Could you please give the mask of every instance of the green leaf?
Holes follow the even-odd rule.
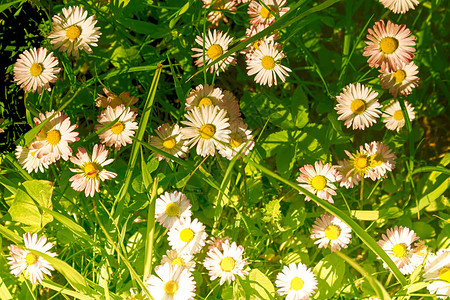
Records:
[[[126,24],[126,27],[133,31],[137,33],[149,35],[151,38],[155,38],[155,39],[164,37],[165,36],[170,32],[167,27],[167,25],[162,25],[158,24],[158,25],[152,23],[133,19],[129,18],[123,18],[122,23]]]
[[[269,203],[265,205],[264,210],[264,215],[262,219],[265,222],[270,222],[275,223],[279,221],[281,216],[281,212],[280,210],[281,206],[280,204],[280,200],[276,199],[269,201]]]
[[[275,289],[271,280],[263,273],[257,269],[253,269],[249,272],[248,279],[250,286],[255,292],[250,294],[250,299],[260,299],[264,300],[269,299],[274,299]]]
[[[12,220],[27,225],[24,229],[25,231],[36,232],[43,228],[45,225],[53,220],[53,216],[45,212],[41,212],[38,207],[38,205],[51,210],[53,207],[51,199],[53,190],[53,183],[49,181],[39,180],[32,180],[30,181],[25,181],[18,189],[14,201],[9,210]]]
[[[294,156],[295,158],[295,150],[293,145],[284,145],[277,148],[276,162],[277,168],[279,172],[288,176],[291,172],[294,166],[295,161]]]
[[[15,0],[17,1],[13,1],[8,3],[8,2],[4,4],[1,4],[0,7],[0,12],[2,12],[12,6],[16,4],[16,3],[20,3],[19,7],[24,2],[26,1],[24,0]]]
[[[407,294],[410,294],[418,291],[424,288],[430,284],[430,282],[418,282],[411,285],[407,288]]]
[[[414,222],[412,228],[419,237],[423,240],[430,239],[434,237],[435,237],[436,233],[434,228],[430,225],[424,222]]]
[[[302,226],[306,217],[305,209],[304,205],[304,201],[293,201],[290,205],[285,217],[283,219],[283,223],[285,227],[287,227],[292,230],[296,230],[301,226]]]
[[[298,129],[302,128],[307,125],[309,120],[308,115],[309,108],[308,103],[308,99],[306,95],[301,86],[298,86],[295,91],[292,97],[291,98],[291,108],[293,116],[293,118],[295,122],[295,127],[300,128]]]
[[[76,236],[82,239],[92,245],[94,244],[94,242],[90,236],[87,233],[84,228],[79,225],[69,218],[55,211],[53,211],[44,207],[40,207],[42,210],[52,216],[68,229]]]
[[[368,221],[374,221],[378,219],[379,217],[379,211],[369,210],[352,210],[351,212],[351,216],[359,220]]]
[[[320,288],[314,296],[315,299],[330,299],[341,286],[341,283],[344,278],[345,274],[345,264],[343,260],[339,258],[336,254],[333,253],[326,256],[314,267],[313,271],[318,281],[318,285]]]

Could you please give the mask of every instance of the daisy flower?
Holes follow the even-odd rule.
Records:
[[[156,200],[155,211],[155,218],[160,224],[166,228],[170,229],[179,218],[191,217],[192,213],[190,209],[192,205],[191,205],[189,200],[183,193],[176,191],[172,193],[166,192],[162,195]]]
[[[93,52],[90,46],[97,46],[97,41],[101,34],[99,30],[101,28],[94,26],[97,22],[95,15],[91,16],[87,18],[88,13],[81,6],[70,6],[72,7],[62,9],[63,15],[59,14],[53,16],[52,26],[53,30],[48,37],[54,45],[54,48],[60,48],[59,51],[67,51],[67,55],[72,55],[78,57],[80,48],[89,54]]]
[[[117,177],[117,174],[104,169],[105,166],[112,163],[115,159],[107,159],[109,151],[105,149],[104,145],[95,144],[93,148],[92,159],[91,157],[84,148],[79,148],[76,157],[71,157],[70,161],[80,167],[78,169],[68,168],[73,172],[78,173],[69,179],[69,180],[73,189],[77,191],[85,191],[86,198],[87,196],[93,197],[95,192],[99,192],[99,188],[100,180],[103,181]]]
[[[365,143],[365,149],[367,150],[369,157],[369,161],[371,169],[369,172],[369,176],[372,180],[376,180],[382,178],[388,171],[392,171],[395,167],[397,158],[396,156],[389,147],[381,142],[374,141],[369,144]]]
[[[418,72],[418,68],[412,60],[408,65],[403,62],[399,65],[396,71],[392,71],[388,69],[378,71],[381,73],[378,77],[380,78],[381,85],[383,89],[389,89],[389,92],[392,96],[397,97],[399,93],[401,95],[406,96],[412,93],[412,89],[418,86],[419,77],[415,76]]]
[[[368,60],[369,66],[377,68],[381,65],[381,70],[383,71],[387,68],[395,71],[399,66],[400,68],[402,62],[409,63],[414,57],[415,48],[413,48],[416,44],[415,37],[411,36],[411,31],[405,27],[407,26],[394,24],[388,21],[386,26],[383,20],[376,22],[373,29],[369,29],[369,33],[366,37],[370,40],[365,42],[367,46],[365,46],[363,56],[370,56]]]
[[[265,41],[261,41],[259,45],[259,49],[255,49],[253,53],[247,60],[247,68],[248,70],[247,75],[251,76],[252,75],[257,74],[255,77],[255,82],[261,85],[268,85],[269,87],[273,84],[277,85],[277,77],[281,78],[281,81],[285,82],[285,76],[289,76],[288,72],[291,72],[291,69],[285,66],[281,65],[280,60],[286,57],[280,48],[274,42],[266,43]]]
[[[42,93],[42,89],[51,90],[50,83],[54,83],[57,79],[56,74],[60,72],[60,68],[57,68],[58,63],[58,59],[53,56],[53,52],[47,53],[47,49],[43,48],[33,48],[29,50],[26,50],[21,54],[19,56],[14,67],[14,81],[17,81],[17,84],[26,91],[32,90],[34,92]]]
[[[401,227],[396,226],[392,229],[387,229],[387,235],[383,234],[382,239],[377,242],[380,246],[389,256],[393,261],[399,269],[402,274],[406,275],[411,274],[414,270],[424,259],[414,251],[413,246],[414,241],[420,239],[416,235],[414,231],[406,227],[400,226]],[[383,265],[385,269],[389,268],[384,262]]]
[[[45,124],[44,124],[36,138],[35,147],[38,149],[35,155],[44,161],[49,164],[61,158],[67,161],[72,154],[72,150],[68,144],[79,140],[78,136],[78,132],[74,131],[78,126],[77,124],[71,125],[70,118],[65,114],[59,111],[54,117],[50,117],[54,114],[54,110],[53,110],[45,114],[39,113],[39,117],[34,119],[36,126],[47,119],[52,118]]]
[[[38,172],[38,170],[43,173],[44,169],[48,169],[48,163],[41,159],[37,158],[36,153],[39,149],[35,147],[35,143],[32,143],[29,147],[25,147],[17,146],[15,153],[17,159],[22,168],[27,170],[28,173],[31,173],[33,171]]]
[[[219,149],[219,154],[226,158],[230,160],[238,153],[245,156],[249,154],[250,150],[252,150],[255,144],[252,138],[252,131],[247,128],[247,124],[244,123],[241,118],[235,120],[230,123],[230,130],[231,130],[229,143],[223,148]]]
[[[284,7],[286,0],[262,0],[261,2],[265,4],[265,6],[258,2],[253,0],[250,4],[248,10],[248,14],[250,18],[251,23],[255,26],[259,24],[270,24],[275,21],[275,16],[281,17],[283,15],[291,8],[287,7]]]
[[[178,124],[173,124],[172,126],[167,123],[157,127],[156,132],[157,136],[151,136],[149,144],[172,155],[176,157],[182,158],[186,157],[186,153],[188,152],[188,148],[189,147],[185,146],[186,142],[181,134],[181,129]],[[169,159],[164,156],[160,154],[156,154],[157,159],[160,161],[165,158],[168,163]]]
[[[277,278],[275,283],[278,288],[278,292],[281,296],[286,295],[286,300],[308,300],[315,292],[318,283],[315,276],[311,270],[306,265],[301,263],[296,264],[292,263],[288,266],[284,266],[281,272],[277,274]]]
[[[351,229],[348,225],[338,218],[333,215],[329,215],[326,213],[318,217],[314,223],[311,232],[312,232],[311,239],[317,239],[313,244],[318,244],[318,248],[328,248],[329,245],[332,252],[338,251],[342,248],[347,248],[351,238]]]
[[[166,255],[163,256],[161,261],[161,265],[164,265],[165,263],[169,263],[174,266],[179,266],[184,268],[190,271],[194,270],[196,264],[193,260],[193,255],[191,255],[187,253],[180,253],[176,250],[167,250]]]
[[[353,187],[354,186],[359,184],[359,181],[361,181],[361,177],[358,173],[354,173],[352,164],[346,159],[345,159],[341,161],[338,161],[338,165],[336,166],[335,167],[339,175],[338,178],[337,182],[339,182],[341,187],[344,186],[348,189]]]
[[[245,55],[246,53],[247,59],[249,59],[255,50],[260,48],[259,47],[261,41],[266,41],[264,42],[269,43],[274,42],[279,39],[279,35],[276,33],[272,33],[274,34],[264,36],[264,37],[260,39],[255,41],[251,44],[250,44],[240,52]],[[265,24],[261,23],[261,24],[256,25],[246,29],[245,36],[242,40],[242,42],[246,41],[247,40],[265,29],[269,26],[269,24]],[[282,46],[280,44],[276,44],[274,45],[278,45]]]
[[[440,249],[432,259],[427,263],[425,267],[423,276],[426,281],[434,281],[426,287],[430,293],[439,295],[437,297],[441,299],[447,299],[447,297],[450,297],[450,249]]]
[[[186,110],[191,110],[195,107],[201,108],[204,106],[213,105],[217,106],[221,100],[224,96],[220,88],[215,88],[211,85],[205,84],[205,87],[201,84],[194,89],[190,93],[186,99]]]
[[[370,165],[370,156],[367,150],[362,146],[360,146],[360,149],[355,153],[354,154],[346,150],[345,151],[349,158],[349,162],[352,168],[352,172],[353,176],[359,176],[359,180],[363,177],[369,177],[369,173],[372,171],[372,167]]]
[[[405,14],[409,9],[413,9],[414,11],[415,7],[419,4],[419,1],[415,0],[378,0],[385,6],[383,7],[387,8],[396,14]]]
[[[232,39],[228,34],[218,30],[214,29],[214,31],[208,30],[208,33],[202,36],[197,36],[195,40],[202,48],[192,48],[192,51],[199,52],[191,56],[195,58],[199,58],[194,62],[199,68],[206,64],[207,65],[218,58],[228,50],[228,46]],[[220,71],[225,71],[228,67],[229,64],[234,65],[236,62],[235,54],[234,53],[212,65],[207,68],[211,73],[215,72],[218,76]]]
[[[115,146],[116,150],[119,150],[122,146],[126,146],[128,144],[132,144],[132,137],[134,136],[135,132],[138,128],[137,122],[133,122],[137,116],[136,113],[131,111],[129,107],[126,108],[123,104],[113,109],[110,105],[98,116],[97,120],[100,124],[95,125],[95,130],[97,131],[104,127],[113,123],[113,125],[99,134],[100,142],[106,144],[108,147]]]
[[[385,109],[382,115],[386,128],[390,130],[397,130],[398,133],[402,127],[405,125],[405,121],[401,107],[397,99],[396,101],[392,101]],[[414,120],[415,116],[414,109],[412,105],[406,101],[404,101],[405,105],[410,121]]]
[[[228,20],[224,14],[224,11],[236,11],[236,2],[233,0],[203,0],[204,5],[203,8],[207,8],[211,10],[208,14],[208,19],[206,19],[214,25],[214,26],[218,26],[221,19],[225,22],[223,23],[228,23]]]
[[[181,121],[184,125],[189,126],[180,130],[184,138],[188,140],[186,145],[191,147],[197,145],[196,150],[198,154],[204,157],[208,155],[214,156],[216,148],[220,149],[224,147],[220,142],[228,143],[230,139],[229,135],[231,132],[229,128],[228,118],[225,117],[226,111],[214,106],[209,105],[199,109],[195,106],[193,110],[188,111],[185,116],[188,121]]]
[[[47,243],[47,239],[44,235],[38,239],[36,232],[32,235],[28,233],[23,234],[25,249],[21,249],[15,245],[10,245],[8,248],[10,251],[11,256],[7,258],[11,273],[17,277],[23,273],[25,277],[29,279],[32,283],[41,282],[43,279],[43,274],[51,275],[50,270],[54,270],[51,264],[43,258],[34,254],[27,250],[28,249],[36,250],[50,256],[54,257],[58,254],[48,251],[53,247],[53,243]]]
[[[227,241],[230,242],[231,240],[231,238],[229,237],[219,238],[211,237],[211,239],[206,242],[208,245],[208,250],[213,250],[211,249],[216,248],[221,251],[223,250],[222,245],[223,243]]]
[[[241,117],[241,113],[238,101],[237,101],[235,96],[231,92],[227,90],[223,90],[223,97],[219,102],[217,106],[221,109],[222,109],[226,110],[227,114],[226,116],[228,117],[230,122],[231,122]]]
[[[378,93],[374,91],[369,87],[367,87],[359,83],[355,84],[351,84],[347,85],[336,99],[338,103],[335,108],[335,109],[339,115],[338,120],[343,120],[346,127],[348,128],[352,125],[352,129],[359,129],[363,130],[367,127],[369,127],[374,124],[381,113],[378,109],[381,107],[377,99]]]
[[[157,300],[163,299],[166,300],[190,300],[195,298],[195,282],[191,273],[187,269],[168,263],[155,268],[155,272],[157,276],[152,275],[146,280],[147,288],[152,296]]]
[[[336,170],[335,167],[328,163],[324,165],[321,161],[316,161],[314,166],[308,164],[300,168],[300,175],[297,179],[299,186],[318,196],[318,197],[331,203],[335,203],[334,202],[331,195],[336,195],[336,186],[332,183],[337,181],[337,176],[339,175]],[[304,200],[309,201],[310,199],[307,195]],[[303,194],[301,191],[298,193]]]
[[[249,263],[243,257],[244,248],[240,245],[238,246],[234,241],[231,245],[228,240],[222,243],[222,250],[217,249],[219,248],[214,247],[207,252],[207,256],[204,261],[203,264],[208,271],[211,281],[219,277],[220,277],[220,286],[226,281],[230,283],[235,280],[235,275],[242,277],[249,274],[242,269]]]
[[[192,222],[190,217],[178,219],[169,231],[168,234],[169,245],[175,250],[179,251],[179,253],[187,253],[192,255],[200,252],[203,246],[205,246],[205,241],[207,237],[207,233],[205,231],[205,226],[195,218]]]
[[[101,107],[105,109],[109,106],[110,106],[114,109],[118,106],[122,105],[129,106],[133,112],[138,110],[130,105],[136,104],[138,100],[138,98],[133,96],[130,96],[129,92],[123,92],[119,95],[117,95],[111,92],[107,89],[103,88],[105,95],[100,95],[95,99],[96,105],[97,107]]]

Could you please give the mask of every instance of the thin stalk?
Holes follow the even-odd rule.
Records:
[[[364,177],[362,176],[361,182],[360,197],[360,209],[363,209],[363,205],[364,191]]]

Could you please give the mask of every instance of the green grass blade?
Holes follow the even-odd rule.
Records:
[[[162,65],[159,65],[155,72],[152,83],[150,87],[144,107],[143,114],[141,118],[138,130],[137,130],[135,142],[132,147],[130,158],[127,170],[125,176],[124,183],[120,189],[119,194],[116,198],[115,205],[124,197],[128,189],[136,162],[139,151],[141,145],[140,141],[143,140],[144,134],[151,115],[152,108],[156,93],[162,69]]]
[[[418,173],[427,172],[440,172],[445,174],[450,175],[450,170],[444,167],[438,166],[424,166],[426,167],[422,167],[415,169],[412,173],[413,175]]]
[[[57,292],[61,294],[67,295],[81,300],[90,300],[95,299],[95,298],[79,293],[60,285],[53,282],[49,280],[44,279],[41,283],[43,287],[48,288]],[[120,299],[122,298],[117,298]]]
[[[4,237],[16,244],[23,244],[23,240],[22,237],[21,237],[12,231],[2,225],[0,225],[0,234]]]
[[[8,289],[1,277],[0,278],[0,299],[7,300],[11,300],[13,299],[11,294]]]
[[[323,200],[301,187],[297,184],[285,179],[268,169],[251,161],[247,163],[258,169],[267,175],[282,182],[298,191],[300,191],[309,197],[326,211],[336,216],[350,226],[355,234],[364,242],[368,248],[381,258],[382,261],[386,263],[391,271],[400,283],[403,286],[407,284],[406,278],[401,273],[395,264],[386,253],[369,234],[347,215],[342,211],[327,201]]]
[[[158,178],[155,178],[152,189],[151,193],[149,196],[149,200],[150,202],[148,207],[147,226],[146,236],[145,243],[145,249],[144,270],[143,281],[145,281],[148,277],[151,272],[152,268],[153,248],[154,239],[155,221],[155,208],[157,193],[158,182]]]
[[[365,277],[369,284],[370,284],[380,300],[390,300],[391,298],[389,294],[385,289],[383,285],[374,277],[370,274],[362,267],[355,261],[340,251],[336,251],[335,253],[343,259],[356,270],[362,275]]]
[[[87,242],[91,245],[94,245],[95,243],[92,239],[87,233],[83,227],[79,225],[69,218],[55,211],[46,208],[41,206],[39,206],[40,209],[47,213],[51,215],[58,221],[68,229],[76,236],[82,239]]]
[[[38,257],[42,257],[46,260],[62,275],[63,275],[72,287],[79,292],[84,293],[85,295],[94,297],[98,295],[89,285],[87,280],[77,271],[67,263],[55,257],[50,256],[39,251],[31,249],[27,249]]]

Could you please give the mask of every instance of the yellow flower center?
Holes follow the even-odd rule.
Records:
[[[272,12],[270,10],[263,6],[260,11],[260,14],[262,18],[267,19],[272,17]]]
[[[216,129],[214,125],[210,124],[206,124],[202,126],[201,126],[199,130],[199,132],[200,136],[204,139],[211,139],[214,135],[216,131]]]
[[[180,266],[184,266],[185,264],[184,259],[180,257],[175,258],[173,261],[172,259],[172,264],[173,266],[177,265]]]
[[[194,236],[194,232],[189,228],[184,228],[180,233],[180,238],[183,242],[188,243],[193,240]]]
[[[116,134],[117,135],[118,135],[124,131],[124,125],[123,123],[119,121],[120,122],[115,123],[111,128],[112,133]]]
[[[367,157],[361,156],[359,157],[357,157],[354,162],[355,167],[360,170],[364,170],[368,165],[368,161]]]
[[[53,145],[57,145],[61,139],[61,135],[59,130],[51,130],[51,131],[47,133],[46,139],[48,143]]]
[[[380,48],[382,52],[386,54],[390,54],[394,52],[398,47],[399,43],[397,39],[392,37],[384,37],[380,42]]]
[[[179,287],[178,286],[177,282],[170,280],[164,284],[164,290],[166,295],[175,295]]]
[[[269,56],[264,56],[261,61],[261,64],[263,68],[267,70],[271,70],[274,69],[275,65],[275,61],[274,61],[273,57]]]
[[[403,113],[402,110],[398,110],[396,111],[395,111],[393,116],[395,120],[400,121],[404,119],[403,117]]]
[[[37,256],[31,253],[28,253],[26,256],[25,260],[28,265],[32,265],[37,262],[38,258]]]
[[[290,288],[293,290],[297,291],[303,288],[304,284],[304,282],[301,278],[297,277],[295,277],[291,280],[290,284]]]
[[[351,106],[351,110],[354,114],[358,114],[358,115],[362,114],[365,110],[366,108],[365,101],[364,101],[360,99],[356,99],[352,101]]]
[[[326,186],[327,181],[325,177],[321,175],[317,175],[313,177],[311,181],[311,186],[315,189],[319,191],[323,190]]]
[[[235,266],[235,260],[231,257],[226,257],[222,259],[220,263],[221,269],[226,272],[229,272],[233,270]]]
[[[370,166],[373,167],[381,166],[384,161],[383,156],[380,154],[374,154],[370,156]]]
[[[220,57],[223,53],[223,49],[220,45],[216,44],[214,44],[210,46],[207,51],[207,55],[210,59],[214,60]]]
[[[340,235],[340,229],[338,226],[334,225],[330,225],[325,228],[325,236],[331,241],[337,239]]]
[[[199,101],[198,106],[200,108],[204,106],[208,106],[213,104],[210,98],[206,97],[203,98]]]
[[[71,25],[67,30],[66,35],[69,39],[75,39],[79,37],[81,33],[81,28],[75,25]]]
[[[243,142],[243,138],[239,133],[233,132],[235,133],[231,133],[230,138],[230,139],[229,143],[232,148],[236,148],[240,146]]]
[[[260,40],[258,40],[253,43],[253,47],[258,50],[260,50],[259,45],[261,44]]]
[[[176,140],[174,138],[168,137],[170,138],[166,138],[163,142],[162,145],[167,149],[172,149],[174,148],[176,144]]]
[[[399,70],[395,71],[392,75],[395,79],[396,83],[402,83],[403,81],[406,77],[406,72],[402,70]]]
[[[42,64],[38,63],[33,63],[30,68],[30,73],[31,75],[36,77],[42,74],[43,70],[43,68]]]
[[[393,252],[396,257],[401,258],[405,257],[407,254],[407,249],[406,245],[402,244],[396,244],[393,248]]]
[[[167,205],[165,210],[167,215],[171,217],[177,216],[179,213],[180,209],[178,204],[174,202],[172,202]]]
[[[96,164],[91,162],[89,163],[87,163],[84,167],[84,172],[87,177],[91,178],[95,178],[99,172],[99,170]]]
[[[442,268],[439,272],[439,278],[444,281],[450,282],[450,268],[446,267]]]

